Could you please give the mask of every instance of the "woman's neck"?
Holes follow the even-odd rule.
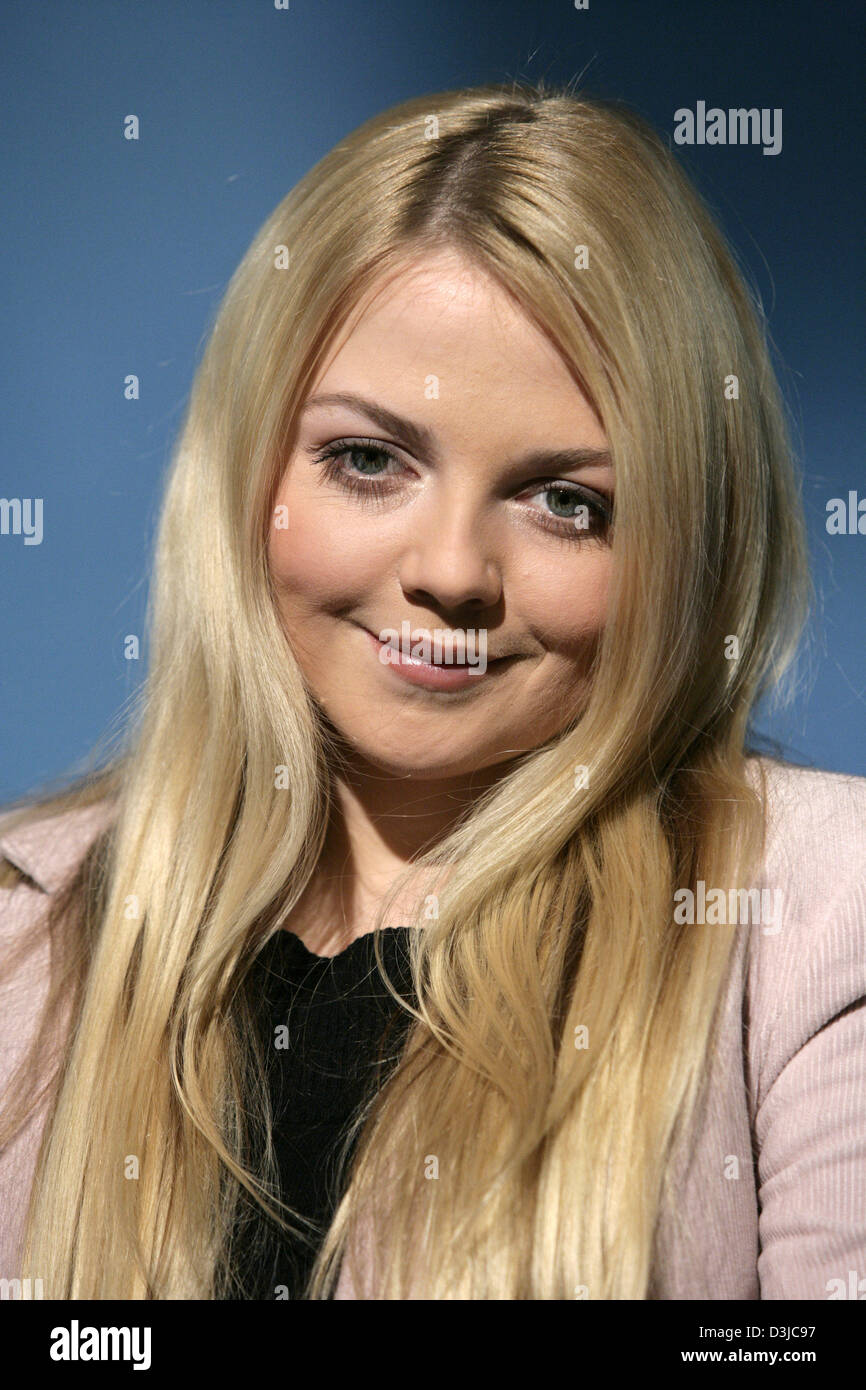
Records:
[[[504,774],[501,765],[458,777],[440,780],[399,778],[354,758],[335,780],[328,829],[317,867],[286,925],[317,955],[335,955],[357,937],[372,931],[381,900],[396,879],[419,854],[437,845],[449,834],[482,793]],[[393,920],[383,925],[399,925],[412,917],[423,890],[419,884],[394,905]]]

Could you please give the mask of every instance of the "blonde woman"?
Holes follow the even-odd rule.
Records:
[[[564,91],[515,85],[424,96],[385,112],[339,143],[272,212],[229,284],[196,377],[166,492],[155,557],[148,678],[124,748],[61,792],[10,808],[1,824],[4,1095],[0,1160],[3,1277],[31,1279],[51,1298],[825,1299],[866,1262],[866,780],[793,767],[753,752],[749,724],[756,701],[789,671],[809,600],[804,528],[780,399],[759,317],[718,231],[663,142],[632,114]]]

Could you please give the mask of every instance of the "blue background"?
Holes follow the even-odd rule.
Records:
[[[668,134],[679,106],[782,107],[784,148],[773,158],[756,146],[676,148],[747,267],[766,307],[805,472],[804,493],[818,596],[801,694],[792,710],[761,719],[794,760],[866,775],[866,536],[829,536],[824,525],[827,499],[866,489],[862,459],[863,419],[855,394],[863,366],[862,236],[863,20],[842,3],[664,3],[591,0],[589,11],[575,11],[572,0],[478,3],[467,0],[291,0],[287,11],[265,1],[165,0],[37,4],[24,0],[2,5],[2,275],[5,299],[0,497],[44,497],[44,542],[26,547],[21,536],[0,536],[3,620],[0,644],[1,803],[78,765],[106,729],[117,728],[145,665],[123,659],[123,636],[141,632],[153,535],[170,450],[213,312],[231,274],[266,216],[304,172],[362,119],[412,95],[513,78],[574,79],[587,93],[624,99]],[[127,113],[141,117],[141,139],[122,138]],[[141,400],[124,400],[123,378],[140,376]]]

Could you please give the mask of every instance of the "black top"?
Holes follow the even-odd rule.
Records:
[[[258,1004],[269,1063],[269,1083],[274,1115],[273,1139],[280,1169],[281,1199],[318,1225],[306,1242],[282,1232],[246,1194],[242,1193],[240,1231],[232,1268],[243,1281],[243,1291],[228,1296],[255,1299],[303,1298],[314,1259],[343,1191],[355,1140],[341,1168],[338,1157],[347,1124],[364,1101],[374,1094],[398,1060],[413,1020],[389,995],[377,965],[373,934],[362,935],[335,957],[315,956],[292,931],[281,931],[269,941],[253,965],[251,984]],[[399,993],[415,1004],[409,967],[409,927],[385,928],[380,934],[381,952],[389,977]]]

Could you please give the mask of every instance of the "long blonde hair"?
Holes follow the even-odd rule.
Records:
[[[17,1079],[0,1142],[13,1133],[44,1083],[53,1098],[33,1188],[23,1269],[56,1298],[217,1297],[226,1291],[230,1230],[244,1192],[279,1216],[267,1092],[245,987],[255,955],[286,920],[315,868],[328,823],[336,758],[278,618],[265,555],[271,509],[301,404],[332,337],[379,276],[433,247],[454,246],[508,286],[555,342],[596,407],[610,441],[617,477],[611,605],[585,707],[560,735],[520,759],[446,839],[414,864],[436,877],[438,915],[409,922],[417,1011],[400,1063],[356,1119],[357,1150],[307,1294],[327,1298],[344,1262],[362,1296],[495,1299],[652,1298],[653,1246],[672,1156],[693,1123],[736,928],[677,927],[671,908],[677,887],[747,884],[763,850],[763,799],[747,765],[750,712],[789,668],[809,602],[805,541],[796,474],[761,315],[714,223],[663,142],[634,114],[569,92],[515,84],[421,96],[382,113],[338,143],[267,218],[228,286],[195,377],[161,512],[148,617],[150,668],[123,750],[61,792],[18,807],[20,820],[112,799],[117,811],[50,912],[53,983],[38,1041]],[[385,924],[400,883],[383,903],[377,926]],[[64,1022],[65,1052],[47,1046]],[[366,1273],[359,1253],[374,1230]]]

